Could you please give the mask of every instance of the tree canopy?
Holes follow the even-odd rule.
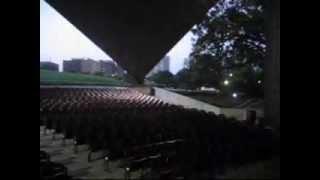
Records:
[[[149,80],[156,82],[156,83],[168,86],[174,86],[175,83],[174,76],[171,72],[167,71],[161,71],[157,73],[152,75],[153,76],[149,77]]]
[[[177,79],[184,78],[189,87],[193,88],[201,86],[212,86],[228,90],[222,85],[225,80],[232,82],[228,88],[236,91],[241,91],[253,96],[263,96],[262,89],[263,64],[266,54],[266,38],[264,18],[264,10],[262,0],[220,0],[207,14],[204,21],[191,30],[196,37],[193,41],[193,50],[190,56],[191,59],[189,68],[181,70],[177,75]]]

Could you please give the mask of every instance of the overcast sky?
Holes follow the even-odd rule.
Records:
[[[67,20],[51,7],[43,0],[40,0],[40,61],[51,61],[59,64],[61,70],[62,66],[62,62],[64,59],[79,58],[91,58],[96,60],[101,59],[107,60],[111,58],[98,47],[90,40],[71,24]],[[177,73],[183,66],[184,59],[188,57],[191,51],[192,46],[191,43],[191,39],[193,36],[191,32],[188,32],[168,53],[171,59],[170,66],[170,71],[173,73]]]

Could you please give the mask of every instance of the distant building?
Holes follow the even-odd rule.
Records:
[[[115,76],[113,75],[122,76],[124,75],[124,70],[114,62],[112,61],[104,61],[100,60],[99,63],[100,68],[99,72],[103,73],[104,75]]]
[[[84,59],[81,63],[81,73],[90,74],[94,74],[100,71],[100,66],[99,62],[89,59],[85,60]]]
[[[78,73],[91,74],[95,74],[100,73],[106,76],[110,76],[115,75],[122,76],[124,73],[123,69],[118,66],[117,64],[112,61],[105,61],[101,60],[99,61],[95,61],[91,59],[73,59],[71,60],[64,60],[63,63],[63,71],[65,72]]]
[[[63,62],[63,72],[79,73],[83,72],[82,71],[82,67],[81,69],[82,64],[82,60],[80,59],[73,59],[69,61],[65,60]]]
[[[59,66],[58,64],[47,61],[42,61],[44,62],[40,62],[40,69],[54,71],[59,71]]]
[[[170,58],[169,56],[165,56],[147,75],[146,77],[149,77],[159,72],[164,71],[169,71],[170,69]]]

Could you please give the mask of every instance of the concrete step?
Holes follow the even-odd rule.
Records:
[[[109,163],[109,167],[110,168],[106,169],[105,161],[103,159],[101,160],[97,160],[93,162],[89,163],[91,167],[91,168],[88,175],[82,178],[91,179],[107,179],[105,178],[112,179],[123,179],[124,177],[124,171],[122,168],[118,168],[119,161],[110,161]]]
[[[49,154],[51,158],[55,156],[63,154],[62,153],[62,149],[57,149],[54,148],[50,149],[42,149]]]
[[[60,163],[65,165],[70,164],[74,161],[72,160],[76,157],[69,156],[63,155],[65,154],[62,154],[54,156],[51,158],[52,163],[53,162],[55,162]]]
[[[53,141],[51,136],[47,136],[45,137],[40,137],[40,142],[45,143],[49,143]]]
[[[66,149],[64,149],[63,154],[67,156],[74,157],[74,158],[73,162],[78,163],[84,164],[88,164],[88,155],[89,151],[81,151],[77,153],[76,154],[73,150],[73,147]]]
[[[48,135],[52,135],[55,131],[56,130],[50,129],[40,129],[40,135],[47,136]],[[46,133],[43,132],[46,130]]]
[[[46,148],[50,146],[51,144],[51,142],[40,142],[40,149]]]
[[[66,166],[68,169],[68,175],[69,175],[76,178],[80,178],[88,174],[88,170],[90,169],[90,166],[77,163],[70,163],[72,164],[67,164]]]
[[[123,173],[125,172],[123,168],[119,168],[120,161],[110,161],[108,170],[106,167],[104,158],[110,153],[106,150],[100,151],[92,153],[92,161],[88,163],[88,155],[90,151],[88,145],[79,145],[77,153],[74,152],[74,141],[71,139],[67,139],[64,147],[62,144],[62,139],[60,139],[64,136],[60,134],[56,136],[56,140],[52,141],[52,134],[47,135],[40,135],[40,150],[46,151],[50,156],[52,162],[56,162],[64,164],[68,169],[68,174],[73,177],[82,179],[86,178],[91,179],[104,179],[108,178],[115,179],[123,179],[125,174]],[[131,178],[139,178],[141,173],[135,172],[131,174]]]
[[[56,134],[58,133],[53,134],[55,133],[44,135],[40,133],[40,139],[46,140],[47,139],[53,139],[54,138],[58,140],[59,139],[63,139],[64,137],[64,135],[62,134]]]
[[[94,161],[104,159],[107,155],[108,157],[109,151],[105,150],[100,150],[102,151],[92,152],[91,155],[91,160]]]
[[[89,151],[89,146],[87,145],[78,145],[77,148],[78,152],[82,152]]]
[[[51,146],[56,147],[60,146],[62,147],[73,146],[73,144],[74,144],[72,139],[69,139],[65,140],[65,144],[63,146],[63,139],[58,139],[54,140],[50,139],[40,139],[40,144],[44,144],[48,145],[49,144]]]
[[[73,143],[69,141],[69,143],[67,140],[66,145],[62,145],[62,140],[53,141],[51,140],[42,140],[44,141],[40,141],[40,149],[46,150],[55,149],[63,149],[70,148],[74,145],[71,144]]]

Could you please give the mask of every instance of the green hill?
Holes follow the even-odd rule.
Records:
[[[40,70],[40,84],[43,85],[96,85],[117,86],[128,86],[129,84],[125,81],[110,77],[99,76],[91,75],[87,75],[74,73],[58,72],[51,71],[45,70]]]

